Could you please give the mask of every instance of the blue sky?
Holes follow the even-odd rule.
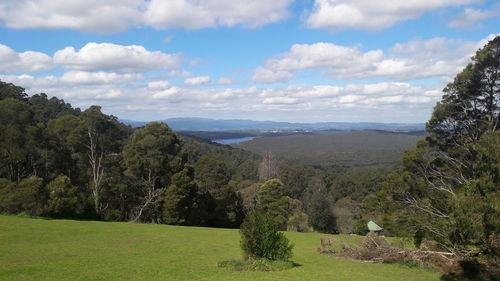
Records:
[[[1,0],[0,5],[0,80],[24,86],[29,94],[44,92],[51,96],[56,96],[84,109],[93,104],[101,105],[104,112],[126,119],[141,120],[158,120],[173,117],[205,117],[221,119],[243,119],[303,122],[338,121],[407,122],[425,122],[442,94],[441,90],[469,61],[474,52],[498,34],[500,25],[500,5],[497,1],[463,0],[421,0],[417,1],[381,0],[151,0],[38,0]]]

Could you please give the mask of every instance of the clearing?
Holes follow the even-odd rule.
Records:
[[[218,261],[242,258],[239,243],[240,237],[237,229],[226,229],[112,222],[61,220],[42,219],[0,215],[0,280],[261,280],[385,280],[424,281],[439,280],[439,273],[431,271],[390,264],[374,264],[338,259],[318,254],[316,250],[320,245],[320,238],[325,234],[315,233],[300,233],[286,232],[287,237],[295,244],[293,261],[301,265],[290,270],[281,272],[238,272],[221,269],[216,266]]]

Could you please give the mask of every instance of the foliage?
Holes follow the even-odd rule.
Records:
[[[47,189],[49,196],[47,204],[47,212],[53,216],[60,217],[67,217],[72,216],[78,212],[78,203],[79,201],[77,188],[72,185],[70,180],[67,176],[61,175],[52,181],[47,185]]]
[[[500,135],[498,131],[500,92],[500,35],[478,50],[471,63],[445,88],[442,100],[436,106],[427,126],[429,137],[418,144],[416,149],[406,152],[401,166],[388,177],[384,185],[384,190],[379,193],[380,201],[386,201],[384,215],[387,224],[383,227],[395,233],[409,237],[414,236],[420,239],[431,239],[437,241],[441,247],[458,254],[466,255],[472,248],[479,249],[482,253],[491,255],[493,252],[489,237],[500,229],[500,205],[500,191],[498,186],[500,170]]]
[[[140,129],[136,130],[132,135],[123,150],[123,157],[127,170],[124,172],[140,187],[142,195],[141,203],[137,207],[134,221],[145,220],[156,221],[160,220],[158,209],[159,209],[166,189],[171,184],[171,177],[176,173],[182,171],[186,158],[181,142],[175,134],[166,124],[158,122],[153,122]]]
[[[285,234],[279,232],[276,224],[266,215],[257,212],[253,212],[246,217],[240,228],[240,232],[242,237],[241,246],[244,252],[246,258],[263,258],[271,260],[278,260],[285,261],[292,257],[292,253],[293,245],[290,244],[288,239],[283,235]]]
[[[369,231],[367,226],[368,220],[364,219],[359,219],[356,223],[354,230],[354,233],[360,235],[366,235]]]
[[[417,141],[423,138],[424,134],[416,135],[379,131],[374,131],[367,130],[363,131],[335,132],[323,132],[315,134],[294,135],[271,137],[263,137],[240,143],[234,145],[235,147],[244,149],[258,154],[264,156],[268,151],[272,151],[274,156],[278,159],[292,162],[296,164],[304,165],[315,168],[364,167],[368,166],[383,167],[391,166],[399,160],[404,150],[414,147]],[[280,175],[282,173],[280,164]]]
[[[197,160],[194,166],[195,174],[195,180],[199,189],[197,201],[198,214],[197,225],[214,225],[224,227],[236,227],[240,225],[244,216],[242,199],[235,190],[234,184],[231,180],[231,176],[228,165],[216,155],[204,155]]]
[[[26,101],[28,97],[29,96],[25,93],[25,89],[21,87],[13,85],[13,84],[0,81],[0,101],[9,98],[16,99],[22,101]]]
[[[265,214],[271,218],[280,230],[286,230],[287,223],[289,217],[297,207],[293,205],[296,204],[293,199],[285,195],[285,188],[281,180],[277,179],[271,179],[262,184],[259,189],[258,194],[258,201],[257,210]]]
[[[308,215],[302,212],[296,212],[288,218],[287,227],[287,231],[305,232],[309,232],[313,230],[311,228],[309,225],[309,219]]]
[[[32,109],[24,102],[12,98],[8,98],[0,101],[0,131],[2,132],[0,135],[0,176],[5,177],[13,181],[19,182],[24,178],[32,174],[33,170],[32,160],[29,156],[34,150],[35,141],[34,134],[37,128],[34,126],[33,113]]]
[[[194,181],[194,171],[192,167],[186,166],[183,170],[172,177],[171,184],[167,189],[165,194],[163,220],[166,224],[174,224],[183,225],[192,223],[193,209],[194,201],[196,197],[197,189],[196,183]]]

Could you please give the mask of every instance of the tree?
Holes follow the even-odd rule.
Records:
[[[285,188],[281,180],[277,179],[271,179],[262,184],[259,189],[258,194],[258,202],[257,210],[265,214],[271,218],[280,230],[286,230],[287,226],[288,219],[294,212],[297,208],[294,200],[289,197],[285,195]]]
[[[478,50],[472,60],[461,73],[456,76],[453,82],[448,84],[444,90],[444,94],[441,101],[435,107],[431,118],[427,124],[427,130],[430,134],[429,143],[448,153],[452,149],[460,149],[461,153],[468,151],[467,146],[477,142],[485,132],[497,130],[499,124],[500,80],[500,36],[497,36],[482,48]]]
[[[0,81],[0,100],[5,100],[3,99],[11,98],[16,99],[22,101],[26,101],[28,97],[29,96],[25,93],[25,89],[21,87],[13,85],[13,84]]]
[[[55,119],[62,116],[67,115],[80,116],[81,112],[79,108],[74,109],[69,103],[65,103],[64,100],[53,97],[49,99],[45,93],[37,94],[29,97],[29,103],[34,112],[34,117],[37,122],[41,122],[45,123],[50,120]]]
[[[195,179],[199,189],[197,206],[199,215],[199,224],[206,225],[224,227],[237,227],[241,222],[244,216],[243,209],[243,203],[241,197],[235,191],[236,188],[234,182],[231,181],[231,172],[225,162],[215,155],[204,155],[198,159],[194,166],[195,172]]]
[[[188,166],[180,172],[174,175],[173,175],[171,183],[167,189],[165,195],[164,211],[163,216],[163,221],[168,224],[186,225],[192,223],[193,209],[193,204],[194,206],[197,191],[197,187],[194,181],[194,169]]]
[[[428,138],[418,144],[416,149],[406,152],[401,167],[386,180],[384,190],[381,192],[390,203],[386,207],[390,206],[397,215],[391,216],[393,221],[397,219],[398,223],[392,223],[404,229],[401,233],[414,234],[435,240],[444,248],[459,254],[466,254],[470,247],[480,248],[485,253],[491,252],[490,236],[495,234],[500,226],[499,189],[498,184],[499,164],[499,142],[498,125],[500,94],[500,38],[498,35],[484,47],[478,50],[471,63],[445,88],[442,100],[436,105],[432,116],[427,124]]]
[[[0,176],[5,177],[13,181],[20,182],[22,178],[36,174],[32,164],[33,160],[30,156],[35,144],[32,136],[37,128],[33,125],[33,112],[28,104],[12,98],[8,98],[0,101]]]
[[[67,176],[61,175],[57,177],[47,185],[47,190],[49,196],[47,204],[47,212],[53,216],[60,217],[66,217],[74,215],[79,211],[79,205],[78,191],[76,187],[72,186],[70,179]]]
[[[240,231],[242,237],[241,246],[245,254],[245,258],[265,258],[271,260],[279,260],[286,261],[292,257],[292,251],[293,247],[283,233],[280,233],[277,226],[271,218],[263,214],[256,212],[252,212],[245,219],[241,226]]]
[[[259,180],[263,182],[273,178],[279,178],[279,169],[278,162],[275,158],[271,151],[267,151],[259,165]]]
[[[159,221],[161,217],[160,207],[163,196],[167,188],[170,184],[172,175],[182,170],[185,164],[186,156],[182,149],[182,145],[176,134],[164,123],[156,122],[148,123],[144,128],[135,131],[130,138],[123,151],[123,156],[126,168],[125,173],[137,183],[141,191],[142,195],[141,203],[136,209],[136,214],[132,220],[137,221],[144,220],[144,217],[153,221]]]

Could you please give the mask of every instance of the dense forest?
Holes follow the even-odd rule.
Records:
[[[407,150],[398,166],[384,165],[327,165],[319,167],[276,157],[272,151],[261,151],[260,155],[237,148],[178,134],[163,122],[153,122],[137,129],[120,123],[116,117],[104,114],[99,106],[92,106],[83,111],[55,97],[50,98],[45,94],[27,95],[23,88],[0,81],[0,213],[62,218],[77,218],[224,227],[238,227],[247,213],[256,210],[267,213],[282,230],[364,234],[367,220],[377,220],[390,235],[412,237],[418,243],[426,239],[433,239],[443,248],[458,253],[476,249],[496,255],[499,229],[500,135],[498,131],[500,92],[500,37],[496,37],[476,53],[472,61],[444,90],[443,98],[436,106],[426,128],[428,136],[419,141],[415,149]],[[414,135],[404,140],[414,141]]]

